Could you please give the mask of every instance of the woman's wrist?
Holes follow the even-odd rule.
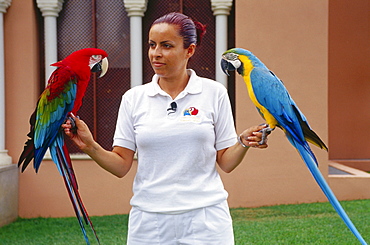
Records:
[[[80,150],[81,150],[85,153],[89,155],[93,154],[98,150],[99,146],[99,145],[96,141],[92,141],[87,144],[83,144],[85,145],[80,146]]]
[[[242,134],[241,134],[236,138],[238,139],[238,143],[244,148],[248,149],[250,146],[245,145],[242,140]]]

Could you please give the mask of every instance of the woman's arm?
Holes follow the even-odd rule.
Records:
[[[244,131],[240,136],[243,144],[248,147],[244,147],[238,142],[234,145],[228,148],[217,151],[217,162],[221,169],[227,173],[229,173],[235,169],[241,162],[250,147],[259,148],[267,148],[268,146],[266,143],[261,145],[257,142],[261,142],[262,133],[259,132],[261,129],[266,127],[266,125],[262,125],[258,126],[254,126]]]
[[[94,140],[92,135],[86,123],[78,118],[74,117],[75,122],[76,124],[77,130],[72,129],[71,121],[69,120],[64,124],[62,126],[66,135],[85,153],[87,154],[104,169],[116,176],[121,178],[125,176],[131,168],[135,152],[129,149],[121,147],[114,147],[113,151],[108,151],[103,148]]]

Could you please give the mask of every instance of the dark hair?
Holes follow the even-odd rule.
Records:
[[[201,41],[203,37],[206,32],[206,26],[199,22],[195,21],[194,21],[189,17],[183,14],[177,12],[173,12],[168,14],[167,14],[157,19],[153,22],[152,26],[156,24],[163,23],[171,24],[176,25],[179,27],[179,32],[180,36],[182,36],[184,40],[184,48],[187,48],[193,43],[198,46],[201,44]]]

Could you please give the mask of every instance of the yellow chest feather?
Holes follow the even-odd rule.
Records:
[[[266,121],[270,128],[275,128],[275,127],[278,123],[274,117],[270,114],[268,110],[259,103],[254,93],[252,85],[252,82],[250,78],[250,74],[253,68],[253,64],[251,62],[248,58],[243,56],[244,57],[239,57],[244,66],[244,74],[243,78],[247,87],[248,93],[250,98],[254,104],[260,111],[261,112],[263,117]]]

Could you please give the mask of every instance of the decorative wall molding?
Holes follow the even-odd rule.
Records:
[[[233,1],[231,0],[211,0],[211,4],[213,13],[215,16],[220,15],[229,15],[232,5]]]
[[[129,17],[134,16],[138,16],[143,17],[145,12],[147,8],[147,0],[123,0],[126,12],[127,12]]]
[[[2,13],[6,13],[6,9],[11,5],[11,0],[0,0],[0,12]]]
[[[59,13],[62,9],[64,0],[36,0],[38,8],[42,11],[42,16],[47,16],[58,17],[59,15]]]

